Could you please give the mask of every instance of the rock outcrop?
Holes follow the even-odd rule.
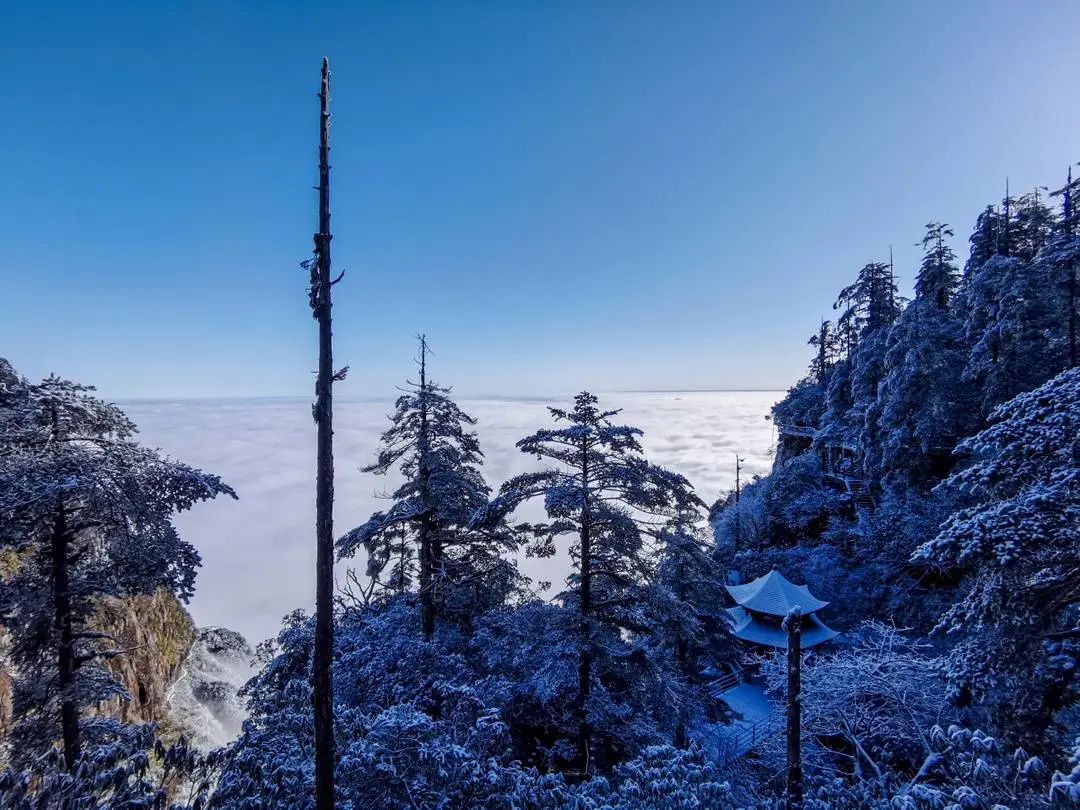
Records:
[[[92,623],[94,629],[110,635],[121,654],[105,662],[130,698],[116,697],[97,706],[97,714],[115,716],[128,723],[155,723],[166,740],[183,735],[197,747],[205,751],[226,744],[236,737],[247,714],[237,691],[253,674],[254,651],[239,633],[222,628],[197,629],[189,614],[173,595],[161,589],[156,594],[123,599],[103,598]],[[3,641],[0,637],[0,744],[9,732],[14,719],[12,701],[12,674],[3,654]]]
[[[11,674],[7,671],[4,661],[0,657],[0,742],[4,739],[10,728],[13,719],[12,686]]]
[[[112,635],[116,647],[125,652],[107,661],[107,666],[130,696],[129,700],[114,699],[100,706],[101,713],[114,715],[129,723],[151,722],[160,723],[168,718],[167,694],[196,638],[196,629],[190,616],[176,598],[163,589],[151,596],[139,596],[126,599],[103,599],[94,620],[95,629]]]
[[[239,633],[223,628],[202,628],[197,631],[197,637],[169,694],[169,724],[200,750],[210,750],[232,741],[239,733],[247,712],[238,692],[254,673],[253,666],[254,653],[247,641]]]

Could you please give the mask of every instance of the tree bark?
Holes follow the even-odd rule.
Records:
[[[681,704],[677,709],[677,717],[673,743],[676,748],[687,748],[687,733],[686,710]],[[676,643],[676,658],[681,673],[684,677],[687,672],[687,645],[681,633],[678,633]]]
[[[803,806],[803,795],[804,791],[801,756],[801,627],[802,621],[801,612],[796,608],[789,613],[784,622],[788,640],[787,663],[787,783],[786,810],[801,810]]]
[[[425,641],[432,641],[435,627],[435,609],[433,587],[433,575],[436,568],[435,531],[431,514],[430,483],[431,473],[429,459],[430,444],[426,373],[426,339],[421,335],[420,389],[419,396],[420,405],[419,474],[421,485],[421,516],[418,534],[420,563],[420,593],[422,628]]]
[[[72,771],[80,753],[80,741],[79,722],[77,706],[71,694],[74,686],[75,658],[74,654],[68,557],[70,536],[65,507],[61,501],[57,505],[51,539],[53,583],[54,621],[58,636],[57,659],[61,709],[61,725],[65,766],[68,771]]]
[[[1069,319],[1068,323],[1069,335],[1069,368],[1076,368],[1078,364],[1077,319],[1077,273],[1074,261],[1070,262],[1068,284],[1068,297]]]
[[[582,519],[580,532],[581,576],[579,627],[581,645],[579,653],[579,687],[575,711],[578,722],[578,743],[583,775],[589,773],[589,739],[591,731],[588,720],[587,706],[591,690],[592,644],[591,612],[592,608],[591,589],[591,519],[588,501],[589,493],[589,474],[588,447],[584,439],[582,445],[582,484],[583,494]]]
[[[333,497],[334,467],[333,462],[332,397],[333,377],[331,309],[329,178],[329,93],[330,77],[328,59],[323,59],[320,95],[319,232],[315,235],[316,255],[316,276],[313,280],[312,301],[319,332],[319,359],[314,416],[317,425],[316,560],[316,612],[312,682],[313,690],[315,760],[315,798],[317,810],[332,810],[335,802],[334,773],[336,763],[332,674],[333,642]]]
[[[675,657],[678,670],[682,677],[688,677],[689,669],[689,646],[680,627],[676,632]],[[687,723],[685,706],[680,704],[676,708],[676,726],[673,738],[673,745],[678,748],[685,748],[687,744]],[[686,577],[685,568],[681,552],[680,551],[676,580],[676,596],[681,603],[685,603],[687,599],[685,584]]]

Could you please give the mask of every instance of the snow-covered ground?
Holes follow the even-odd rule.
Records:
[[[283,616],[295,608],[307,608],[313,603],[314,429],[307,399],[272,399],[121,403],[140,429],[143,441],[187,462],[219,474],[238,491],[239,501],[223,498],[180,516],[179,529],[199,550],[204,560],[191,610],[198,626],[222,626],[237,630],[254,643],[275,633]],[[685,474],[708,503],[733,485],[735,451],[743,456],[746,477],[768,471],[774,438],[772,423],[764,418],[781,393],[769,392],[642,392],[601,394],[601,405],[623,408],[622,420],[645,430],[644,445],[650,459]],[[337,401],[335,412],[336,501],[335,526],[339,534],[365,520],[380,505],[377,495],[393,488],[397,480],[361,473],[358,468],[370,461],[392,403],[388,401]],[[480,421],[477,427],[486,457],[485,474],[493,487],[514,474],[535,468],[536,460],[515,450],[516,440],[551,423],[545,405],[569,403],[569,396],[550,399],[461,398],[462,406]],[[551,559],[522,561],[526,575],[560,584],[566,572],[565,554]],[[363,560],[350,563],[362,570]]]
[[[719,695],[741,717],[730,724],[713,725],[704,731],[702,742],[718,756],[741,756],[757,746],[765,738],[779,732],[783,725],[782,708],[766,695],[763,683],[759,681],[743,682]]]

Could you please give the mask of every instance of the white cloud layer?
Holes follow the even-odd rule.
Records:
[[[124,408],[140,428],[142,440],[172,456],[222,476],[237,492],[240,500],[220,499],[181,515],[177,523],[184,537],[195,544],[204,559],[191,609],[197,624],[228,626],[255,642],[276,633],[282,617],[294,608],[311,608],[314,590],[314,429],[308,401],[297,399],[127,403]],[[780,394],[774,392],[637,392],[601,395],[601,406],[623,408],[619,421],[644,429],[643,445],[650,460],[685,474],[707,503],[734,485],[734,453],[742,453],[746,477],[768,472],[774,440],[772,424],[764,418]],[[397,480],[361,473],[358,468],[372,460],[379,434],[386,426],[390,402],[335,402],[335,453],[336,475],[335,532],[337,536],[364,521],[380,504],[377,494],[393,489]],[[512,475],[535,468],[536,460],[513,447],[518,439],[551,422],[545,406],[554,402],[541,399],[462,399],[460,405],[479,420],[477,428],[486,457],[485,474],[493,489]],[[522,569],[528,576],[561,584],[569,565],[564,555],[546,560],[522,560]],[[362,559],[349,563],[362,571]]]

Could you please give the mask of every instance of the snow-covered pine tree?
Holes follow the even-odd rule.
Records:
[[[1068,369],[1080,366],[1080,275],[1080,190],[1080,178],[1073,180],[1071,166],[1065,185],[1050,196],[1062,196],[1062,214],[1049,240],[1038,259],[1046,274],[1056,280],[1064,306],[1063,348],[1061,354],[1065,357]]]
[[[574,568],[560,599],[577,612],[578,681],[574,707],[579,766],[586,773],[596,765],[590,748],[594,732],[609,733],[608,727],[596,728],[597,719],[607,726],[620,721],[607,692],[610,680],[596,675],[630,665],[642,652],[622,642],[628,635],[648,633],[652,625],[648,612],[647,591],[651,567],[646,548],[648,515],[664,515],[670,504],[671,475],[646,461],[639,440],[642,430],[610,422],[618,410],[601,410],[595,395],[584,391],[575,397],[573,409],[548,408],[555,421],[566,426],[539,430],[516,444],[521,451],[553,464],[540,471],[522,474],[504,483],[498,496],[473,520],[476,526],[493,525],[526,501],[542,497],[549,521],[519,526],[533,538],[527,549],[534,556],[548,557],[554,555],[558,538],[571,535],[570,555]]]
[[[862,453],[864,466],[866,450],[879,442],[877,421],[880,411],[879,389],[885,373],[885,357],[890,329],[900,314],[902,304],[898,293],[892,261],[887,264],[876,261],[863,267],[856,282],[850,289],[854,290],[853,300],[861,302],[863,327],[851,356],[851,387],[852,409],[846,421],[857,426],[854,444]]]
[[[961,696],[976,691],[986,697],[1017,735],[1038,747],[1052,728],[1051,716],[1078,700],[1077,668],[1080,663],[1080,591],[1080,561],[1077,556],[1077,528],[1080,524],[1080,369],[1072,369],[995,409],[990,427],[959,444],[958,451],[971,458],[971,463],[940,485],[956,493],[963,505],[944,524],[939,535],[916,550],[914,561],[964,573],[963,597],[942,617],[938,628],[959,638],[950,655],[949,675]]]
[[[827,396],[826,431],[822,439],[855,448],[873,439],[874,425],[872,411],[883,372],[885,344],[889,328],[900,314],[901,304],[891,263],[870,262],[861,269],[855,282],[841,291],[834,306],[840,313],[837,319],[837,331],[845,353],[830,376]]]
[[[823,390],[827,382],[828,374],[839,353],[838,338],[831,322],[823,319],[818,331],[810,337],[807,343],[815,349],[815,355],[811,362],[809,379],[815,381]]]
[[[1013,208],[1015,214],[1009,230],[1011,243],[1008,255],[1015,256],[1026,262],[1031,262],[1044,247],[1058,222],[1052,210],[1046,203],[1040,189],[1036,188],[1032,192],[1021,195],[1014,202]]]
[[[0,383],[0,546],[15,562],[15,571],[0,590],[0,623],[11,632],[17,721],[12,738],[16,764],[32,760],[62,740],[65,768],[75,769],[85,743],[110,742],[117,730],[107,720],[86,718],[84,709],[122,692],[101,661],[123,654],[106,635],[92,629],[88,622],[100,597],[145,594],[162,587],[186,601],[192,594],[199,557],[193,546],[179,537],[172,521],[174,513],[221,494],[236,496],[219,478],[170,459],[136,443],[134,425],[119,408],[93,397],[91,388],[51,376],[35,385],[18,378],[7,368]]]
[[[724,571],[717,561],[713,544],[703,539],[701,528],[704,504],[683,477],[672,475],[670,517],[659,533],[660,560],[657,593],[653,598],[658,616],[656,637],[670,659],[670,667],[687,687],[687,698],[674,706],[675,724],[673,740],[676,747],[685,747],[687,743],[687,727],[693,709],[701,710],[704,695],[692,693],[702,685],[702,672],[720,661],[733,658],[725,606]]]
[[[427,378],[428,345],[425,337],[419,337],[419,378],[397,399],[390,427],[382,434],[376,462],[362,469],[382,476],[396,468],[405,480],[392,494],[392,504],[340,538],[337,543],[339,558],[351,557],[362,547],[367,551],[367,572],[388,593],[401,593],[416,581],[421,609],[421,626],[426,639],[431,640],[440,614],[467,618],[503,601],[517,585],[516,569],[502,554],[516,549],[514,534],[501,522],[480,530],[467,527],[473,514],[487,503],[491,491],[481,474],[482,454],[476,433],[471,429],[477,422],[450,398],[450,391]]]
[[[1060,352],[1052,349],[1060,342],[1065,306],[1051,268],[1037,259],[1037,251],[1048,242],[1054,218],[1039,196],[1031,193],[1016,200],[1006,198],[1003,214],[983,212],[971,241],[972,254],[966,266],[960,308],[965,318],[965,339],[971,349],[962,375],[965,382],[981,393],[977,421],[970,427],[980,429],[991,411],[998,405],[1046,381],[1064,367]]]
[[[807,375],[788,391],[785,397],[772,408],[772,417],[780,432],[775,460],[779,465],[809,449],[810,441],[805,432],[804,428],[817,429],[827,406],[827,394],[834,371],[840,363],[846,371],[847,365],[843,358],[840,333],[829,320],[822,320],[819,329],[809,338],[808,343],[815,351]]]
[[[869,468],[887,490],[901,495],[914,488],[924,494],[947,472],[952,450],[960,436],[965,397],[960,381],[966,351],[959,321],[951,306],[960,279],[955,256],[946,239],[954,234],[945,224],[931,222],[923,239],[924,256],[915,282],[915,300],[905,308],[889,333],[885,358],[885,374],[878,393],[878,441],[865,449]]]

